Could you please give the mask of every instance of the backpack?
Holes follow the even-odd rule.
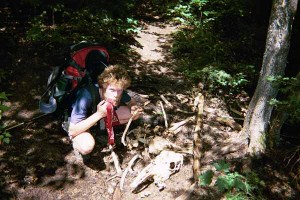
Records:
[[[53,113],[57,111],[64,111],[69,109],[71,105],[70,104],[75,95],[77,90],[82,86],[88,84],[94,84],[97,80],[97,76],[102,73],[104,69],[108,66],[109,62],[109,55],[106,48],[98,44],[84,41],[77,44],[70,46],[64,64],[55,67],[48,78],[47,84],[47,88],[40,100],[39,104],[39,108],[42,113]]]

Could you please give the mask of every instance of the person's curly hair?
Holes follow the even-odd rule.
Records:
[[[98,83],[100,87],[103,87],[104,84],[108,85],[111,84],[115,85],[121,88],[125,89],[129,87],[131,83],[131,79],[127,72],[123,67],[116,65],[111,65],[104,70],[103,73],[98,76]]]

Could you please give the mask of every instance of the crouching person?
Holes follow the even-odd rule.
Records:
[[[113,105],[113,116],[112,126],[114,126],[127,123],[129,119],[133,116],[133,120],[136,120],[143,111],[143,109],[136,105],[136,101],[127,94],[126,89],[131,85],[131,79],[125,69],[119,66],[108,66],[98,77],[98,83],[84,87],[78,90],[75,101],[72,106],[72,110],[70,118],[68,133],[73,143],[74,152],[78,151],[82,155],[86,155],[92,152],[95,145],[95,140],[90,132],[90,128],[96,124],[100,119],[105,119],[107,124],[108,113],[107,112],[108,104]],[[93,106],[95,97],[99,103]]]

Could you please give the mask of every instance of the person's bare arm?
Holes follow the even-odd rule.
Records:
[[[99,121],[102,118],[106,116],[106,105],[105,101],[101,101],[97,106],[97,111],[93,114],[87,118],[81,121],[76,124],[70,123],[69,130],[69,135],[74,138],[75,137],[80,134],[86,131]]]

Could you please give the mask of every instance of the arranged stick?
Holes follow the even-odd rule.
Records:
[[[199,92],[198,97],[199,101],[197,105],[197,110],[198,110],[196,118],[196,126],[194,131],[193,152],[194,156],[193,169],[194,181],[197,182],[201,172],[200,169],[200,162],[202,154],[201,151],[202,148],[201,133],[203,125],[203,119],[204,107],[204,103],[205,99],[203,94]]]
[[[162,109],[164,119],[165,123],[165,126],[167,130],[168,128],[168,124],[166,115],[163,105],[161,101],[159,101],[160,105]]]
[[[128,171],[132,171],[132,167],[135,161],[136,160],[140,158],[141,160],[142,158],[143,157],[139,154],[137,154],[129,161],[128,165],[122,175],[120,181],[120,189],[122,192],[126,176],[128,172]]]

